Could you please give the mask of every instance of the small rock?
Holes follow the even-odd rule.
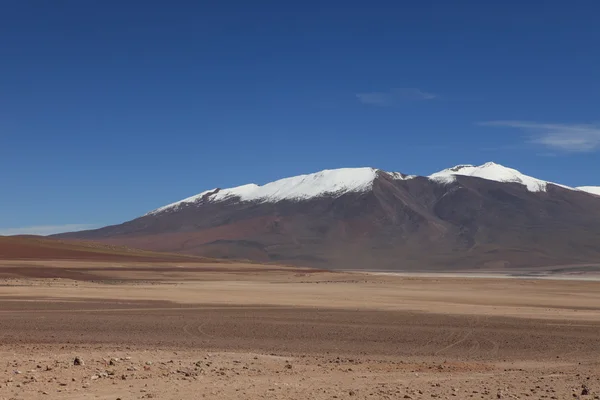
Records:
[[[81,366],[85,365],[83,360],[79,357],[75,357],[74,362],[73,360],[73,365],[77,366]]]
[[[582,385],[582,390],[581,395],[589,395],[589,390],[587,386],[586,385]]]

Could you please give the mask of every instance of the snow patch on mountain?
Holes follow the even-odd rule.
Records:
[[[362,192],[370,190],[379,170],[371,168],[341,168],[343,169],[327,170],[311,174],[296,176],[275,181],[261,186],[254,184],[250,184],[227,189],[213,189],[168,205],[159,208],[146,215],[152,215],[169,210],[175,210],[183,205],[200,202],[216,202],[236,198],[240,201],[276,202],[283,200],[301,200],[328,195],[340,195],[350,192]]]
[[[590,193],[596,195],[600,196],[600,186],[580,186],[582,187],[577,187],[576,189]]]
[[[491,162],[489,162],[479,166],[469,165],[460,165],[440,171],[429,176],[429,179],[446,184],[454,182],[457,175],[477,177],[478,178],[501,182],[513,182],[525,185],[530,192],[545,192],[549,183],[569,189],[573,188],[541,180],[525,175],[514,169],[505,167],[501,165]]]

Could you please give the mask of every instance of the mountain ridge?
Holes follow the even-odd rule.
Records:
[[[337,195],[348,192],[357,192],[370,189],[378,173],[387,174],[398,180],[416,179],[419,175],[408,175],[398,172],[390,172],[370,167],[352,168],[327,169],[318,172],[280,179],[261,185],[252,183],[226,189],[214,188],[155,209],[144,215],[152,215],[175,208],[187,203],[193,203],[203,199],[209,201],[220,201],[239,196],[240,201],[263,201],[302,200],[321,195]],[[579,189],[594,194],[594,191],[577,188],[573,188],[560,184],[531,177],[511,168],[492,162],[488,162],[479,166],[464,164],[442,170],[425,177],[443,184],[452,183],[457,175],[468,176],[501,182],[516,182],[524,185],[531,191],[545,191],[546,186],[550,184],[573,190]]]
[[[150,250],[217,258],[241,258],[257,261],[339,269],[413,270],[470,268],[516,268],[577,263],[600,263],[600,197],[587,192],[527,176],[515,170],[491,163],[478,166],[461,166],[425,177],[387,172],[371,168],[351,169],[333,170],[275,181],[264,185],[246,185],[235,188],[210,190],[158,209],[127,222],[94,230],[56,235],[61,238],[86,239]]]

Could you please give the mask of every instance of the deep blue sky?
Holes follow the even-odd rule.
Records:
[[[495,161],[534,176],[570,185],[600,185],[600,31],[597,24],[600,6],[598,0],[550,1],[237,1],[21,0],[2,2],[0,12],[0,233],[16,227],[117,223],[205,189],[271,181],[278,178],[336,167],[369,166],[415,174],[428,174],[456,164]]]

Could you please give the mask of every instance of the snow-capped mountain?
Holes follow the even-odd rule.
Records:
[[[478,166],[461,165],[426,176],[409,175],[370,168],[348,168],[325,171],[282,179],[262,185],[252,184],[226,189],[213,189],[159,208],[131,221],[95,230],[57,235],[63,238],[89,239],[151,250],[210,256],[332,268],[388,269],[393,270],[471,267],[511,267],[600,262],[600,189],[592,187],[572,188],[529,176],[516,170],[493,163]]]
[[[167,211],[176,211],[182,206],[206,202],[216,202],[234,199],[243,202],[259,202],[298,201],[325,196],[332,197],[338,197],[346,193],[358,193],[371,190],[378,175],[387,175],[396,180],[407,180],[417,178],[417,175],[407,175],[397,172],[388,172],[372,168],[343,168],[332,170],[325,170],[315,173],[281,179],[261,186],[253,183],[232,188],[224,189],[215,188],[164,206],[150,212],[145,215],[153,215]],[[567,189],[576,190],[566,186],[542,180],[528,176],[514,169],[505,167],[499,164],[489,162],[479,166],[469,165],[460,165],[437,172],[428,176],[430,180],[444,184],[455,182],[458,176],[468,176],[500,182],[517,183],[523,185],[531,192],[545,192],[549,184],[560,186]],[[592,189],[578,188],[594,194],[593,187],[586,187]]]
[[[326,170],[311,174],[297,176],[274,181],[261,186],[254,184],[249,184],[227,189],[220,189],[216,188],[162,207],[148,213],[155,214],[163,211],[176,209],[183,205],[203,201],[215,202],[235,198],[242,201],[275,202],[285,200],[303,200],[327,195],[334,196],[350,192],[359,192],[371,189],[377,174],[378,170],[371,168],[344,168],[332,170]]]
[[[556,185],[555,183],[545,181],[525,175],[514,169],[505,167],[501,165],[491,162],[478,166],[468,165],[459,165],[430,175],[429,178],[438,181],[446,183],[455,181],[457,175],[475,177],[500,182],[512,182],[521,184],[527,187],[528,190],[534,192],[541,192],[546,191],[546,188],[549,183]],[[566,186],[558,185],[566,188]]]

